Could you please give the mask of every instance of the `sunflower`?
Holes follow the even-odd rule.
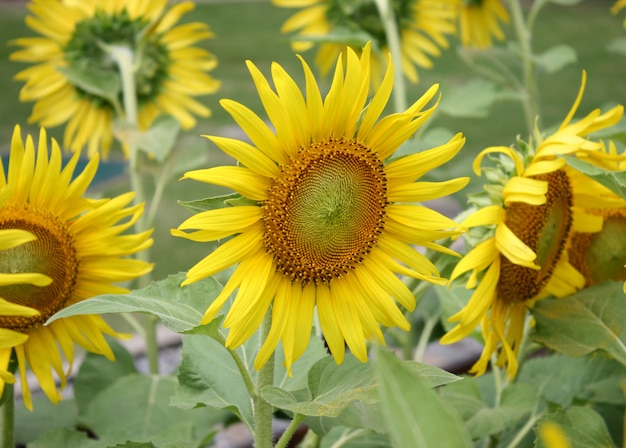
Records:
[[[216,66],[216,59],[208,51],[192,45],[213,36],[205,24],[193,23],[175,26],[183,15],[194,8],[194,4],[188,1],[179,3],[166,10],[167,0],[145,2],[125,0],[66,0],[51,2],[47,0],[32,0],[28,7],[33,15],[26,18],[27,26],[43,36],[16,39],[12,43],[24,48],[11,54],[11,59],[36,64],[18,73],[15,79],[26,82],[20,93],[20,101],[36,101],[29,121],[48,127],[67,123],[64,134],[64,146],[76,151],[87,144],[89,155],[101,150],[106,157],[112,142],[112,123],[114,118],[125,116],[121,108],[121,91],[105,96],[92,85],[85,85],[85,80],[100,82],[119,79],[119,70],[102,45],[112,44],[125,46],[132,50],[137,64],[135,75],[138,109],[138,125],[141,130],[146,130],[158,114],[169,114],[176,118],[184,129],[192,128],[196,122],[193,114],[204,117],[209,116],[210,110],[191,97],[215,92],[220,84],[206,73]]]
[[[508,23],[510,19],[509,15],[501,0],[458,0],[459,6],[459,25],[461,42],[464,47],[475,47],[481,49],[485,49],[493,46],[493,39],[504,40],[505,36],[501,27],[501,23]]]
[[[349,38],[349,42],[336,40],[342,35],[360,36],[373,41],[373,45],[381,51],[371,53],[372,58],[370,62],[373,85],[378,86],[384,74],[384,55],[389,51],[388,42],[380,16],[374,1],[314,0],[303,2],[299,0],[272,0],[275,5],[290,8],[306,6],[306,8],[296,13],[283,24],[281,31],[285,33],[296,32],[303,40],[308,37],[327,39],[320,47],[315,60],[324,76],[330,71],[337,57],[347,44],[355,51],[360,51],[360,45],[354,43],[354,37]],[[429,68],[433,67],[432,57],[438,57],[443,49],[448,48],[449,44],[446,36],[456,33],[455,19],[456,15],[455,0],[390,0],[400,38],[402,58],[402,72],[414,84],[419,80],[416,67]],[[297,40],[292,45],[294,51],[303,51],[313,46],[313,41]]]
[[[74,342],[89,351],[113,358],[113,354],[102,334],[118,336],[99,315],[82,315],[57,320],[45,327],[45,322],[56,312],[79,301],[101,294],[124,293],[126,289],[112,284],[134,279],[150,271],[152,267],[150,263],[124,257],[147,248],[152,244],[151,231],[135,234],[124,233],[142,215],[143,205],[128,206],[134,197],[132,192],[110,199],[89,200],[83,196],[97,170],[98,154],[93,157],[82,172],[73,177],[80,152],[76,152],[65,167],[61,169],[61,150],[53,139],[49,154],[45,129],[41,131],[37,150],[30,136],[23,142],[17,125],[12,136],[9,165],[6,174],[3,165],[0,177],[0,234],[20,232],[35,236],[12,248],[0,237],[0,280],[0,329],[4,342],[0,348],[0,390],[8,379],[7,366],[13,350],[17,356],[25,406],[33,408],[25,369],[29,365],[45,394],[55,403],[61,398],[53,377],[54,370],[64,388],[68,372],[63,371],[61,352],[71,365],[74,355]]]
[[[626,0],[619,0],[612,6],[611,10],[612,14],[616,15],[619,11],[625,7],[626,7]],[[624,21],[624,27],[626,27],[626,18]]]
[[[254,64],[247,64],[268,116],[276,129],[275,134],[257,115],[239,103],[227,100],[220,102],[251,139],[253,145],[233,139],[207,136],[225,152],[239,160],[241,166],[225,166],[189,172],[183,177],[230,188],[248,199],[249,204],[201,212],[182,223],[172,234],[203,242],[234,236],[189,270],[184,284],[192,283],[238,264],[223,290],[206,312],[202,321],[207,324],[215,317],[232,293],[239,289],[223,326],[229,329],[226,346],[236,348],[255,332],[271,305],[272,327],[254,363],[260,369],[282,340],[287,369],[302,355],[309,341],[315,307],[323,333],[337,364],[344,360],[345,342],[354,355],[363,362],[367,361],[366,338],[384,342],[379,324],[409,329],[410,325],[394,300],[410,311],[415,307],[415,297],[396,274],[445,285],[434,265],[412,246],[417,245],[448,253],[454,253],[435,241],[459,233],[456,222],[416,202],[437,198],[461,190],[469,181],[465,177],[442,182],[415,182],[427,172],[453,158],[465,142],[461,133],[442,146],[390,161],[393,152],[423,124],[436,108],[423,109],[436,95],[436,84],[405,111],[379,119],[392,91],[393,73],[391,62],[380,87],[365,110],[370,83],[370,44],[365,45],[360,57],[349,48],[345,58],[339,56],[332,84],[323,101],[310,67],[301,59],[306,82],[306,100],[291,77],[277,63],[271,67],[276,93]],[[197,228],[192,234],[182,231]]]
[[[575,123],[571,122],[583,95],[586,77],[583,73],[582,87],[571,110],[556,132],[544,139],[536,131],[537,145],[536,150],[524,145],[528,152],[521,152],[508,147],[494,147],[483,150],[475,159],[474,170],[480,176],[482,160],[489,154],[500,153],[499,167],[486,169],[487,175],[497,184],[485,187],[490,193],[488,198],[482,198],[482,207],[463,221],[462,225],[468,228],[478,227],[487,232],[453,269],[450,279],[455,279],[467,272],[472,272],[465,287],[475,290],[467,305],[448,320],[460,323],[441,339],[443,344],[456,342],[470,334],[480,322],[485,345],[482,355],[472,369],[472,373],[483,374],[493,354],[499,351],[496,364],[507,368],[508,377],[514,378],[518,367],[517,357],[522,337],[528,307],[536,300],[550,295],[561,297],[571,294],[585,285],[584,277],[571,265],[566,247],[572,232],[593,233],[602,230],[602,218],[592,213],[590,209],[596,207],[614,208],[619,206],[620,200],[594,181],[567,166],[565,157],[600,157],[604,150],[603,144],[586,138],[592,132],[612,126],[620,120],[623,114],[623,106],[617,106],[604,113],[597,109]]]

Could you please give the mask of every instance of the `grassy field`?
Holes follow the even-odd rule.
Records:
[[[274,7],[269,1],[231,2],[201,2],[185,20],[206,22],[217,36],[204,44],[218,57],[219,65],[212,74],[224,84],[218,94],[201,99],[213,112],[212,118],[200,121],[197,127],[184,135],[183,142],[206,153],[206,165],[214,165],[227,161],[200,134],[231,134],[236,131],[233,122],[218,104],[219,98],[231,98],[247,105],[264,117],[262,109],[244,62],[248,58],[268,74],[271,62],[276,61],[300,79],[300,64],[290,49],[287,39],[280,34],[280,26],[294,11]],[[584,114],[593,108],[626,101],[626,57],[606,52],[606,44],[614,38],[626,35],[622,25],[623,16],[614,18],[609,11],[612,1],[587,0],[573,7],[547,6],[537,22],[534,47],[539,53],[557,44],[571,45],[578,53],[578,61],[555,74],[541,74],[540,81],[542,122],[548,125],[563,120],[578,91],[582,68],[588,71],[588,86],[580,109]],[[167,189],[157,224],[154,256],[157,261],[155,278],[189,268],[208,252],[209,247],[169,236],[169,230],[188,216],[189,212],[176,203],[177,199],[189,200],[213,195],[214,190],[192,181],[174,182]],[[443,171],[446,178],[467,173],[468,166],[475,153],[486,146],[511,144],[517,135],[525,133],[520,104],[510,101],[496,103],[487,118],[463,119],[437,115],[437,126],[444,126],[455,132],[462,131],[469,139],[460,157]],[[0,46],[0,140],[0,146],[5,153],[13,126],[18,122],[30,132],[37,132],[36,125],[26,125],[32,105],[18,102],[19,84],[11,80],[25,65],[8,61],[8,56],[16,47]],[[443,99],[455,87],[476,76],[458,59],[456,52],[457,41],[453,41],[451,47],[436,61],[434,70],[420,71],[420,84],[408,88],[408,100],[413,101],[434,82],[440,83]],[[27,11],[23,3],[5,3],[0,6],[0,41],[8,42],[12,39],[34,35],[23,23]],[[123,180],[110,187],[109,195],[128,187]],[[62,135],[62,128],[49,132],[58,138]],[[313,58],[313,52],[303,54],[310,62]]]

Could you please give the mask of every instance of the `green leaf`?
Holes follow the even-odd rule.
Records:
[[[610,41],[607,45],[607,50],[610,52],[618,53],[619,54],[626,55],[626,37],[620,37]]]
[[[95,448],[101,446],[96,440],[89,439],[88,434],[83,431],[79,431],[69,428],[63,427],[61,428],[57,428],[48,432],[40,438],[33,442],[28,444],[29,448],[69,447],[76,448]]]
[[[91,400],[99,393],[108,387],[121,377],[131,374],[137,373],[132,355],[120,344],[116,340],[110,339],[108,342],[115,356],[115,361],[110,361],[103,356],[88,352],[82,362],[77,376],[73,384],[74,392],[76,403],[80,413],[85,412]]]
[[[126,120],[120,119],[114,121],[114,125],[113,132],[120,141],[138,148],[146,153],[152,155],[159,163],[163,162],[172,150],[180,130],[180,124],[174,117],[167,115],[160,115],[154,121],[148,129],[144,131],[139,131],[136,126],[129,123]]]
[[[200,405],[221,409],[227,409],[235,413],[252,431],[253,423],[253,412],[251,404],[251,399],[240,371],[228,350],[219,342],[212,338],[201,335],[184,335],[183,340],[182,358],[178,374],[178,385],[172,401],[172,405],[185,409],[190,409]]]
[[[76,402],[72,399],[65,399],[54,405],[45,395],[41,395],[33,397],[33,411],[31,412],[21,405],[17,405],[15,411],[15,442],[24,445],[28,444],[38,439],[53,429],[65,427],[69,428],[75,426],[78,418]],[[38,446],[74,446],[72,445],[63,445],[48,444]],[[69,435],[63,434],[53,436],[56,437],[69,437]]]
[[[626,367],[616,361],[596,356],[573,358],[557,354],[550,356],[531,359],[525,362],[517,379],[519,383],[532,384],[537,390],[537,394],[549,403],[564,407],[568,407],[575,403],[587,402],[592,403],[624,403],[624,396],[620,389],[621,382],[626,378]]]
[[[574,406],[549,415],[539,421],[538,427],[544,422],[549,421],[559,426],[568,438],[572,448],[604,448],[615,447],[607,428],[601,416],[589,407]],[[535,446],[538,448],[549,448],[538,438]]]
[[[539,300],[531,310],[536,322],[536,331],[534,335],[534,339],[556,351],[569,356],[578,357],[596,351],[608,353],[621,363],[626,365],[626,310],[621,282],[607,282],[583,290],[571,296],[564,298]]]
[[[182,446],[193,446],[207,433],[211,432],[212,428],[223,420],[224,414],[209,408],[201,408],[185,410],[169,405],[177,382],[172,377],[152,376],[134,374],[125,376],[103,391],[91,401],[87,410],[81,418],[81,422],[110,445],[129,441],[140,442],[152,441],[159,444],[172,441],[173,434],[177,433]]]
[[[361,430],[352,430],[342,427],[335,427],[322,437],[319,448],[335,448],[339,447],[344,448],[389,448],[390,444],[389,439],[386,435],[378,434],[369,434]]]
[[[229,206],[240,205],[257,205],[257,203],[241,196],[237,193],[231,193],[231,194],[189,201],[178,201],[179,204],[197,213],[200,212],[222,208]]]
[[[458,414],[452,409],[417,375],[413,372],[392,353],[377,346],[376,351],[376,360],[374,366],[380,390],[381,405],[390,436],[396,447],[411,447],[422,448],[447,446],[460,448],[473,446]]]
[[[304,400],[300,400],[292,393],[275,386],[267,387],[262,390],[262,397],[276,407],[307,416],[316,416],[337,417],[352,401],[372,402],[377,401],[377,397],[370,364],[361,362],[351,355],[347,355],[343,363],[338,366],[332,357],[328,356],[315,363],[309,371],[308,384],[308,390],[309,396]]]
[[[495,83],[482,79],[474,79],[461,86],[453,86],[443,93],[441,103],[437,110],[446,114],[452,117],[477,118],[484,118],[488,116],[490,108],[495,102],[502,98],[501,94],[498,90]]]
[[[466,426],[472,438],[477,439],[491,435],[494,435],[512,428],[522,420],[522,418],[531,412],[538,399],[535,388],[528,384],[509,384],[502,392],[500,405],[494,408],[490,407],[486,407],[480,410],[467,421]]]
[[[60,311],[51,317],[46,324],[61,318],[77,315],[113,313],[142,312],[155,315],[170,329],[179,333],[187,331],[199,325],[205,311],[219,293],[221,289],[221,285],[211,277],[183,287],[179,286],[185,278],[185,273],[180,273],[175,275],[171,275],[166,279],[153,283],[148,287],[125,294],[104,294],[75,304]]]
[[[536,61],[538,65],[544,69],[547,73],[552,74],[558,71],[568,65],[577,62],[577,55],[575,50],[571,47],[567,45],[556,45],[547,50],[540,55],[536,56]]]
[[[626,200],[626,171],[613,172],[597,166],[590,164],[579,159],[569,157],[571,158],[566,158],[567,164],[611,190]]]
[[[111,103],[114,103],[121,92],[121,82],[119,77],[113,76],[108,72],[96,69],[92,66],[88,67],[67,66],[65,67],[54,67],[68,79],[69,83],[91,94],[105,99]]]
[[[292,373],[291,377],[284,366],[284,352],[280,343],[277,349],[275,355],[274,387],[275,386],[288,391],[296,391],[307,387],[308,373],[311,368],[316,362],[325,357],[329,356],[320,337],[312,335],[310,339],[309,344],[305,352],[291,367]],[[254,360],[254,355],[250,357]]]

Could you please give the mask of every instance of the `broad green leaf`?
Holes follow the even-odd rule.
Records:
[[[92,66],[89,67],[67,66],[65,67],[56,67],[54,68],[64,75],[71,84],[93,95],[98,96],[112,103],[117,99],[121,92],[121,82],[119,77],[113,76],[108,72],[96,69]]]
[[[108,341],[116,359],[112,362],[103,356],[88,352],[82,362],[77,376],[73,384],[75,400],[80,413],[85,412],[91,400],[99,393],[108,387],[121,377],[131,374],[137,373],[134,363],[134,359],[126,349],[116,341],[112,339]]]
[[[325,434],[320,443],[319,448],[335,448],[339,447],[344,448],[389,448],[390,444],[389,439],[386,435],[380,434],[372,434],[362,429],[355,429],[340,427],[335,427],[327,434]]]
[[[537,428],[544,422],[549,421],[559,426],[566,436],[571,444],[571,448],[606,448],[615,447],[607,428],[602,418],[592,409],[588,407],[574,406],[548,415],[539,422]],[[549,448],[544,445],[542,441],[538,438],[535,446],[538,448]]]
[[[78,412],[76,402],[72,399],[65,399],[54,405],[45,395],[41,395],[33,397],[33,412],[29,411],[21,403],[16,403],[15,416],[15,443],[26,445],[38,439],[53,429],[66,427],[69,428],[75,426],[78,418]],[[56,435],[53,437],[72,437],[65,433]],[[50,444],[42,446],[74,446],[72,445],[59,445]]]
[[[613,172],[597,166],[588,163],[576,158],[571,157],[566,159],[568,164],[577,170],[598,182],[623,198],[626,199],[626,171]]]
[[[384,434],[387,430],[379,403],[365,403],[358,401],[354,401],[336,417],[332,418],[326,417],[307,417],[304,421],[305,424],[315,431],[316,434],[326,437],[335,428],[348,428]]]
[[[439,299],[442,311],[441,314],[441,322],[445,330],[449,331],[458,325],[455,321],[454,323],[447,321],[450,317],[458,312],[465,307],[474,291],[461,286],[457,287],[439,286],[432,286]],[[478,337],[481,333],[476,329],[475,333]]]
[[[200,212],[222,208],[235,205],[257,205],[257,203],[241,196],[237,193],[231,193],[231,194],[189,201],[178,201],[179,204],[197,213]]]
[[[482,79],[474,79],[461,86],[451,86],[443,94],[441,103],[438,108],[438,112],[442,112],[453,117],[478,118],[484,118],[488,116],[490,108],[495,102],[501,99],[501,95],[497,88],[495,83]]]
[[[540,55],[536,56],[536,61],[538,65],[544,69],[547,73],[552,74],[558,71],[568,65],[577,62],[577,55],[575,50],[571,47],[567,45],[556,45],[547,50]]]
[[[212,428],[223,420],[224,414],[205,407],[195,409],[185,410],[169,405],[176,386],[175,378],[134,374],[125,376],[103,391],[89,403],[89,407],[81,418],[81,423],[112,445],[113,435],[119,435],[116,443],[158,441],[165,442],[171,439],[173,432],[178,432],[180,441],[185,446],[192,446],[210,432]]]
[[[308,389],[304,393],[293,389],[287,390],[275,386],[263,388],[262,395],[268,402],[277,407],[308,416],[336,418],[353,402],[360,402],[366,404],[377,402],[378,398],[377,387],[371,364],[358,361],[353,355],[347,355],[343,363],[338,366],[332,357],[326,356],[315,363],[308,372]],[[406,362],[402,364],[413,374],[420,377],[430,388],[456,381],[460,378],[433,366],[411,362]]]
[[[618,53],[619,54],[626,55],[626,37],[620,37],[610,41],[607,45],[607,50],[610,52]]]
[[[519,382],[533,385],[541,397],[549,403],[564,407],[568,407],[575,403],[587,402],[594,403],[624,403],[624,397],[619,388],[621,383],[626,377],[626,367],[616,361],[596,356],[573,358],[557,354],[550,356],[531,359],[524,363],[517,380]]]
[[[83,431],[79,431],[65,427],[59,427],[48,432],[40,438],[33,442],[28,444],[29,448],[69,447],[76,448],[97,448],[101,446],[99,442],[89,438],[88,434]]]
[[[375,388],[370,364],[360,362],[353,355],[347,355],[343,363],[338,366],[332,357],[326,357],[315,363],[309,371],[308,384],[309,398],[300,402],[293,393],[274,386],[262,389],[262,396],[271,404],[279,408],[308,416],[316,416],[337,417],[352,401],[372,402],[377,400]]]
[[[77,303],[58,312],[48,320],[47,324],[57,319],[76,315],[113,313],[142,312],[155,315],[171,330],[181,333],[198,326],[206,309],[218,295],[222,286],[212,278],[207,278],[183,287],[179,286],[185,278],[185,273],[180,273],[175,275],[171,275],[166,279],[155,282],[143,289],[132,291],[127,294],[110,294],[102,295]]]
[[[531,311],[536,321],[536,331],[534,335],[534,339],[556,351],[569,356],[578,357],[597,351],[608,353],[622,364],[626,365],[626,310],[621,282],[608,282],[583,290],[567,298],[538,300]]]
[[[164,447],[159,447],[155,445],[151,442],[140,442],[128,441],[123,443],[119,443],[113,446],[110,447],[113,448],[162,448]]]
[[[176,119],[168,115],[161,115],[154,120],[149,129],[144,131],[140,131],[133,125],[124,120],[119,119],[114,122],[114,127],[113,131],[118,139],[126,144],[131,145],[153,156],[156,161],[163,162],[171,151],[175,143],[180,130],[180,124]]]
[[[417,375],[413,372],[392,353],[377,346],[374,367],[378,383],[382,409],[393,445],[400,448],[407,447],[423,448],[448,446],[460,448],[473,446],[458,414],[451,408]]]
[[[498,407],[485,407],[472,416],[466,423],[468,431],[473,439],[479,439],[487,436],[494,435],[514,427],[522,420],[522,418],[531,412],[538,399],[535,388],[527,384],[509,384],[502,392],[500,403]]]
[[[240,371],[228,350],[219,342],[212,338],[201,335],[184,335],[183,340],[182,358],[178,374],[178,385],[172,401],[172,405],[185,409],[191,409],[199,405],[208,406],[219,409],[227,409],[235,413],[251,430],[253,423],[253,413],[251,399]]]

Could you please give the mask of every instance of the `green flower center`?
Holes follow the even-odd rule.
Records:
[[[608,280],[619,280],[626,281],[626,238],[626,210],[622,209],[597,211],[604,216],[604,223],[601,233],[576,233],[572,238],[570,253],[570,261],[573,266],[583,273],[586,279],[586,285],[590,286]]]
[[[56,312],[66,306],[73,293],[77,278],[79,265],[73,240],[65,225],[52,216],[41,214],[22,204],[0,208],[0,229],[23,229],[35,235],[38,239],[7,250],[0,250],[0,273],[39,273],[47,275],[53,280],[50,285],[43,287],[27,284],[23,284],[0,286],[0,297],[10,302],[37,309],[41,315],[32,317],[14,316],[0,316],[0,327],[24,332],[36,325],[42,324]]]
[[[91,17],[77,23],[71,37],[63,49],[66,61],[74,70],[87,76],[94,75],[102,79],[108,76],[120,77],[117,64],[103,48],[101,44],[126,46],[134,53],[137,64],[135,75],[138,103],[143,104],[153,100],[159,93],[164,81],[167,77],[170,61],[168,49],[150,27],[150,22],[142,18],[131,18],[125,9],[117,13],[111,14],[99,10]],[[88,91],[79,84],[74,85],[79,94],[102,107],[112,107],[105,99]]]
[[[505,223],[515,234],[519,238],[538,255],[534,263],[540,266],[539,270],[517,265],[502,256],[500,277],[497,287],[498,297],[511,303],[518,303],[535,298],[548,283],[563,252],[570,231],[572,220],[572,214],[570,208],[572,204],[572,192],[567,174],[561,170],[552,173],[536,176],[535,179],[545,181],[549,184],[545,204],[537,206],[519,202],[511,204],[506,207],[506,218]]]
[[[285,275],[304,284],[311,282],[328,282],[347,273],[358,265],[376,244],[384,226],[385,210],[388,203],[384,167],[377,155],[364,146],[352,140],[332,139],[326,142],[318,143],[302,151],[286,166],[270,188],[268,198],[264,203],[265,247],[273,256],[279,270]]]
[[[362,32],[366,32],[379,47],[383,48],[388,46],[385,30],[376,6],[375,2],[371,0],[329,0],[326,15],[327,21],[335,28],[344,29],[353,33]],[[391,0],[390,3],[393,10],[397,25],[400,30],[410,26],[414,21],[412,11],[415,0]]]

